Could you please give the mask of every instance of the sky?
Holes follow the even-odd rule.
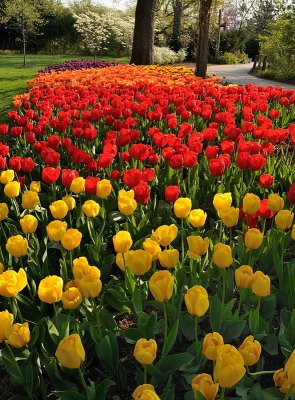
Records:
[[[131,2],[128,0],[98,0],[98,2],[107,6],[111,7],[115,7],[122,10],[126,9],[127,5]]]

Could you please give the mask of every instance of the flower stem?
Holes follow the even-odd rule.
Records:
[[[18,303],[17,299],[14,296],[13,299],[15,306],[17,310],[17,313],[21,323],[25,322],[24,321],[24,320],[21,313]]]
[[[222,388],[222,390],[220,396],[220,400],[224,400],[225,398],[225,388]]]
[[[165,356],[166,351],[166,347],[168,331],[168,322],[167,309],[166,302],[163,302],[163,306],[164,320],[164,344],[163,346],[162,357]]]
[[[146,384],[147,382],[147,365],[143,365],[144,373],[144,382],[142,383]]]
[[[252,376],[256,376],[266,374],[274,374],[276,371],[275,370],[271,371],[264,371],[254,372],[250,372],[248,365],[247,367],[246,365],[247,373]]]
[[[284,396],[284,400],[288,400],[290,396],[293,389],[294,385],[291,385],[288,390],[285,397]]]
[[[82,384],[84,390],[87,395],[87,389],[88,389],[83,373],[80,367],[79,370],[79,377]]]
[[[194,323],[195,321],[194,328],[195,337],[196,345],[196,359],[198,356],[198,318],[199,317],[195,316],[195,320]]]
[[[184,221],[182,217],[181,220],[181,238],[182,254],[182,262],[183,262],[185,257],[184,252]]]
[[[225,301],[226,287],[226,271],[222,269],[222,281],[223,279],[222,286],[222,302],[223,312],[224,310]]]

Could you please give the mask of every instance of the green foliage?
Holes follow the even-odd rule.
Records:
[[[288,15],[271,24],[269,28],[269,33],[266,35],[260,36],[260,53],[262,57],[267,56],[267,60],[269,65],[269,71],[264,72],[266,76],[273,77],[280,80],[290,80],[295,78],[295,33],[294,12]]]
[[[209,60],[212,62],[218,64],[234,64],[243,63],[248,61],[248,56],[244,53],[233,53],[227,52],[217,57],[213,57]]]

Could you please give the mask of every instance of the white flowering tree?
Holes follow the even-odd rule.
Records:
[[[127,17],[125,18],[114,10],[110,10],[103,15],[101,15],[97,12],[89,11],[78,15],[74,14],[76,20],[75,27],[81,38],[85,47],[91,54],[95,55],[104,52],[112,52],[120,55],[123,53],[130,53],[132,46],[133,22]]]

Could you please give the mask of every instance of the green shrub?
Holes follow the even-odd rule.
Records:
[[[216,64],[234,64],[243,63],[248,61],[248,56],[244,53],[233,53],[227,52],[217,57],[213,57],[211,56],[208,61]]]
[[[267,57],[268,65],[268,70],[263,73],[266,74],[270,77],[280,80],[295,80],[295,40],[294,17],[295,16],[290,14],[278,20],[270,25],[268,35],[260,36],[260,53],[261,57]]]

